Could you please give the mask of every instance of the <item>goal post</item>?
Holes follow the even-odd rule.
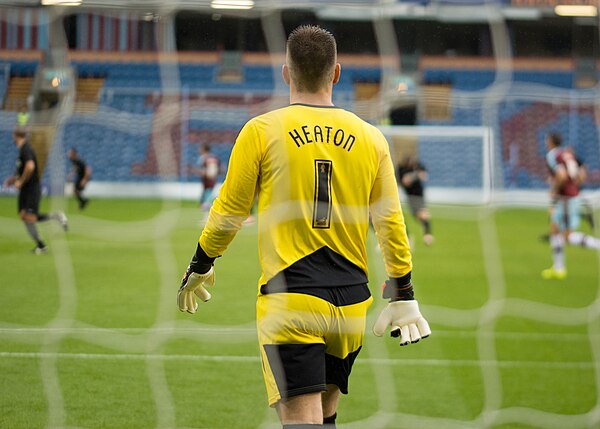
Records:
[[[485,205],[493,202],[495,185],[501,176],[500,167],[494,164],[494,131],[489,127],[475,126],[378,126],[388,141],[393,162],[396,168],[404,156],[416,156],[424,165],[428,173],[427,197],[430,202],[444,204],[464,204]]]

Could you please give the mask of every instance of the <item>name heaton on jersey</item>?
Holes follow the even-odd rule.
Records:
[[[298,148],[306,144],[319,143],[333,144],[334,146],[339,147],[350,152],[356,140],[354,135],[346,132],[342,129],[335,129],[330,126],[322,126],[316,125],[312,127],[304,125],[298,129],[294,129],[288,132],[291,137]]]

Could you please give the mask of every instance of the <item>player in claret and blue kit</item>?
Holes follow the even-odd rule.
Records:
[[[566,243],[573,245],[599,250],[600,242],[598,238],[590,236],[578,231],[581,219],[580,208],[581,204],[580,191],[581,186],[585,179],[585,169],[580,161],[576,157],[572,149],[567,147],[562,147],[562,137],[556,133],[551,133],[546,138],[547,155],[546,160],[550,173],[551,220],[550,227],[550,242],[553,258],[553,266],[542,271],[542,277],[546,279],[564,279],[567,275],[564,247]]]

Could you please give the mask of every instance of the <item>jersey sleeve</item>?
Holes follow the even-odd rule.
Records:
[[[21,159],[23,163],[24,164],[29,161],[35,161],[35,158],[33,150],[27,145],[25,145],[22,150]]]
[[[21,165],[16,168],[15,172],[15,176],[20,176],[25,171],[26,165],[29,161],[33,161],[35,163],[36,160],[34,152],[29,145],[24,145],[21,149],[19,156],[20,161]]]
[[[554,172],[556,170],[557,166],[557,162],[556,155],[555,151],[549,151],[546,155],[546,161],[548,166],[550,170]]]
[[[397,278],[408,274],[412,269],[412,259],[410,251],[404,218],[399,199],[393,164],[385,138],[381,134],[380,138],[386,143],[380,145],[380,157],[379,166],[370,198],[370,208],[372,220],[382,252],[387,273],[389,277]]]
[[[241,227],[244,220],[248,217],[254,201],[260,169],[261,149],[262,145],[252,122],[248,122],[242,129],[234,145],[230,159],[226,178],[210,211],[207,222],[199,239],[199,244],[208,256],[215,257],[222,255]]]
[[[77,160],[76,161],[76,166],[77,174],[83,177],[85,174],[86,165],[84,161],[80,159],[79,159]]]

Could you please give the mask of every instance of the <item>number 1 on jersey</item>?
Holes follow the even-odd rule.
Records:
[[[325,229],[330,227],[331,214],[332,208],[331,186],[332,174],[332,160],[315,160],[315,191],[313,217],[313,228]]]

